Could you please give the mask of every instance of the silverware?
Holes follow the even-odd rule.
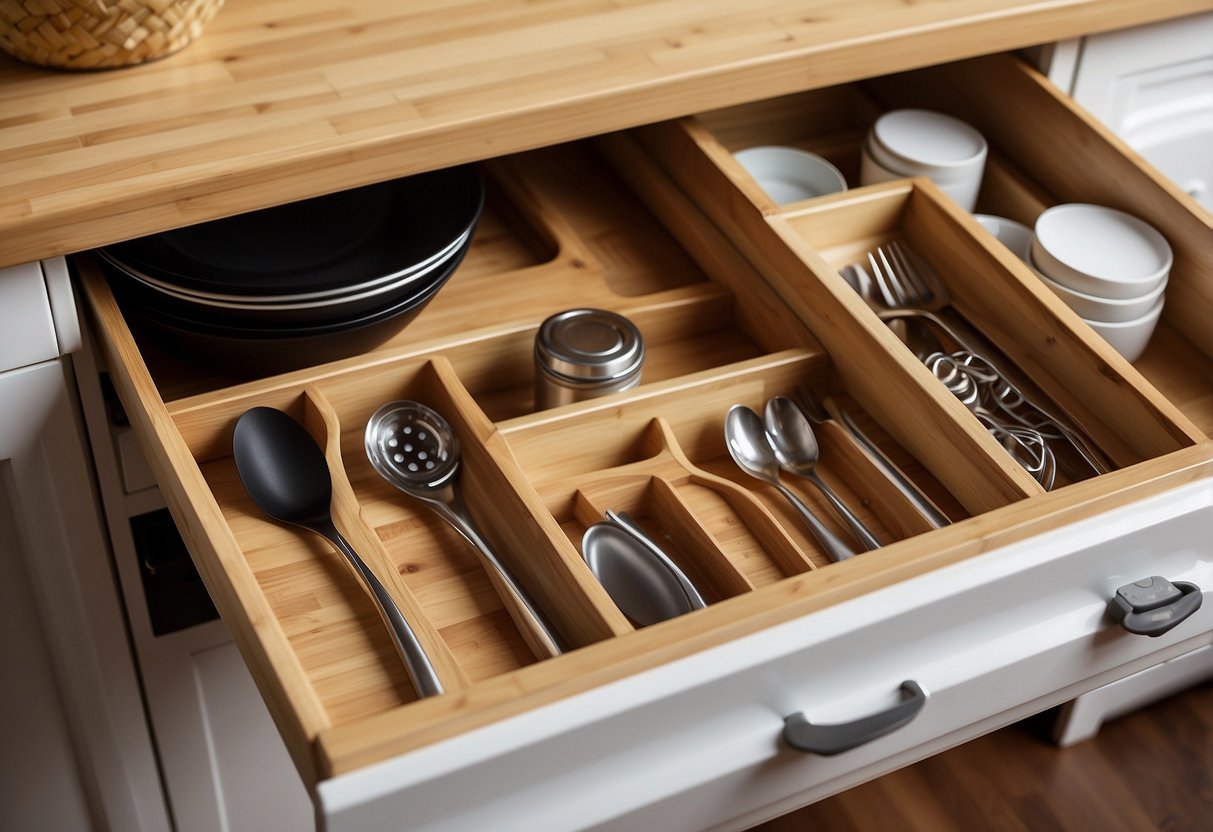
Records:
[[[369,461],[380,475],[399,490],[424,504],[449,523],[472,545],[505,603],[507,610],[538,657],[552,657],[563,652],[559,636],[529,596],[479,532],[470,516],[459,485],[460,451],[458,440],[447,421],[431,408],[414,401],[394,401],[381,406],[368,421],[363,439]]]
[[[949,525],[950,521],[916,485],[905,476],[902,472],[866,434],[847,411],[839,407],[837,424],[841,424],[882,473],[905,497],[934,529]],[[835,421],[825,406],[812,390],[798,385],[794,392],[794,398],[810,422],[820,425]]]
[[[764,409],[764,423],[769,443],[782,469],[787,472],[804,478],[811,482],[827,500],[847,524],[865,549],[870,551],[876,549],[881,545],[874,535],[816,471],[819,455],[819,447],[810,422],[792,400],[783,396],[775,396],[768,400]]]
[[[946,286],[930,265],[907,246],[895,241],[875,248],[866,256],[873,275],[868,278],[861,266],[853,265],[844,268],[844,277],[861,295],[873,310],[885,321],[908,317],[920,318],[935,326],[963,350],[969,353],[994,370],[1001,382],[1003,395],[1018,402],[1022,410],[1030,410],[1036,418],[1022,420],[1021,424],[1038,430],[1055,431],[1071,445],[1082,460],[1096,474],[1106,473],[1112,469],[1088,438],[1066,421],[1025,396],[996,365],[936,313],[950,305],[950,296]]]
[[[975,373],[957,355],[934,352],[923,357],[924,363],[948,390],[954,394],[983,424],[1017,462],[1023,467],[1048,491],[1054,487],[1057,466],[1055,455],[1048,443],[1050,436],[1031,426],[1012,423],[982,405],[982,388],[988,381]]]
[[[750,408],[739,404],[732,407],[726,416],[725,425],[726,444],[730,455],[741,470],[750,476],[772,486],[791,503],[808,525],[813,536],[834,562],[855,556],[855,551],[830,530],[809,508],[799,497],[780,482],[778,461],[768,441],[761,417]]]
[[[620,610],[640,628],[706,607],[704,600],[687,576],[626,513],[606,511],[606,520],[588,527],[582,538],[582,553],[586,563]]]
[[[396,649],[419,696],[426,697],[443,693],[443,687],[432,664],[412,629],[383,585],[336,528],[331,512],[332,488],[331,475],[323,452],[306,430],[287,414],[274,408],[256,407],[245,412],[237,421],[233,436],[233,455],[238,473],[250,496],[262,511],[277,520],[310,530],[328,539],[350,564],[371,595]]]

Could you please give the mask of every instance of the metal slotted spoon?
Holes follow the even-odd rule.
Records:
[[[529,596],[478,531],[468,511],[459,486],[460,448],[458,440],[446,419],[429,407],[414,401],[392,401],[380,407],[367,422],[364,441],[368,459],[379,474],[398,489],[425,504],[450,524],[472,545],[519,628],[533,650],[540,658],[556,656],[563,652],[559,637]]]

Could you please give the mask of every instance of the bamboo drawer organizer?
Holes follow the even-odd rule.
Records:
[[[308,785],[981,552],[996,541],[1043,531],[1083,513],[1125,503],[1207,457],[1205,431],[1213,429],[1213,347],[1202,324],[1213,307],[1213,234],[1207,218],[1016,61],[999,57],[855,86],[816,91],[484,163],[490,196],[472,250],[454,278],[416,320],[372,353],[270,378],[239,380],[200,371],[130,330],[97,269],[86,257],[78,262],[112,371],[139,427],[195,559]],[[1052,200],[1103,202],[1139,214],[1165,232],[1176,252],[1165,323],[1137,369],[1122,361],[969,217],[926,182],[895,182],[777,209],[738,166],[729,151],[753,144],[796,143],[832,158],[855,183],[858,143],[879,109],[911,104],[910,89],[976,124],[993,145],[982,208],[1027,222]],[[942,273],[959,311],[1096,440],[1118,471],[1046,495],[843,282],[836,270],[879,241],[904,238]],[[788,393],[804,384],[847,405],[884,449],[957,524],[932,532],[840,431],[821,431],[823,471],[887,546],[844,563],[831,565],[778,494],[746,478],[727,457],[721,428],[728,406]],[[282,407],[306,425],[325,450],[334,473],[336,521],[396,596],[451,693],[417,701],[370,601],[325,542],[264,518],[243,491],[231,459],[231,430],[240,412],[257,405]],[[381,402],[420,399],[449,418],[464,448],[462,481],[477,523],[574,649],[555,659],[536,661],[473,556],[454,531],[378,478],[362,451],[365,421]],[[643,384],[632,392],[533,413],[531,339],[545,316],[576,305],[608,307],[635,320],[649,345]],[[630,511],[688,572],[710,603],[708,609],[637,632],[612,603],[579,557],[580,534],[607,509]],[[785,478],[841,534],[847,534],[815,492]],[[995,102],[981,95],[986,82],[1002,91]]]

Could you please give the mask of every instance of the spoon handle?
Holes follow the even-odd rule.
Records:
[[[869,457],[934,528],[941,528],[951,523],[948,519],[891,461],[883,452],[860,428],[846,411],[839,409],[839,416],[844,427],[869,455]]]
[[[854,533],[866,550],[870,551],[880,548],[881,544],[866,526],[824,480],[814,471],[808,478],[830,503]]]
[[[777,489],[797,510],[802,516],[808,525],[815,539],[826,551],[831,560],[837,562],[853,557],[856,553],[824,524],[795,493],[780,483],[772,483]]]
[[[394,646],[419,696],[426,697],[443,693],[444,689],[433,666],[411,627],[383,585],[333,524],[317,530],[330,541],[349,562],[370,592],[376,602],[377,609],[390,634]]]
[[[479,554],[493,583],[507,610],[519,628],[528,645],[538,658],[549,658],[562,654],[564,650],[559,636],[506,566],[483,538],[468,514],[461,497],[456,496],[450,504],[439,500],[428,500],[429,504],[463,536],[470,542]]]

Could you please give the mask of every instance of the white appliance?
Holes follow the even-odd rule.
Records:
[[[314,826],[312,805],[238,653],[210,604],[115,400],[106,396],[105,372],[93,355],[78,317],[66,262],[57,258],[0,271],[0,679],[0,830],[238,832],[269,829],[307,830]]]

